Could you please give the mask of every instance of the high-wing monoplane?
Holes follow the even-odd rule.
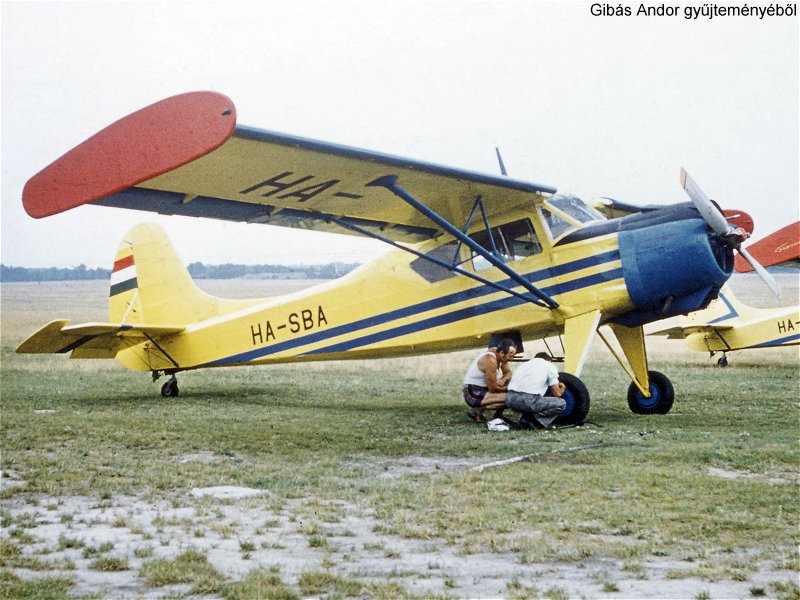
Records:
[[[723,367],[728,365],[727,353],[736,350],[790,346],[800,344],[800,308],[797,304],[774,308],[756,308],[737,299],[727,283],[722,289],[718,298],[711,302],[707,308],[664,324],[664,328],[649,334],[666,336],[671,339],[684,339],[691,350],[707,352],[712,356],[721,352],[717,365]],[[748,250],[764,267],[777,266],[800,267],[800,222],[794,222],[748,246]],[[735,269],[744,272],[753,271],[748,263],[736,256]]]
[[[727,220],[683,170],[681,181],[692,201],[609,220],[577,197],[558,193],[554,187],[507,177],[488,175],[237,125],[234,105],[225,95],[198,91],[165,99],[119,120],[59,158],[27,181],[22,202],[31,217],[44,217],[86,204],[370,236],[396,248],[339,280],[278,299],[234,301],[210,297],[195,287],[161,230],[152,224],[137,226],[124,237],[115,259],[111,282],[109,322],[72,325],[64,319],[47,324],[19,347],[18,352],[70,352],[73,358],[117,358],[130,369],[172,376],[162,387],[163,396],[178,395],[176,373],[192,369],[298,361],[362,359],[451,351],[490,345],[500,337],[512,337],[522,352],[524,341],[562,334],[567,406],[559,419],[564,424],[584,421],[589,409],[589,394],[579,377],[598,327],[608,324],[622,351],[611,350],[631,380],[628,403],[635,413],[668,413],[674,401],[673,385],[665,375],[649,369],[643,324],[703,308],[716,297],[733,270],[734,256],[747,234]],[[775,285],[770,275],[755,265],[766,282]]]

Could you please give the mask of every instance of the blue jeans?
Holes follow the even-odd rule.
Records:
[[[509,408],[526,416],[533,417],[544,427],[548,427],[565,408],[566,402],[562,398],[545,396],[509,390],[507,396],[506,403]]]

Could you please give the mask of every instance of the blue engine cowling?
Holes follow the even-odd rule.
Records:
[[[702,219],[693,218],[619,231],[619,246],[625,284],[636,310],[615,319],[617,323],[628,326],[634,326],[705,308],[731,275],[733,268],[733,250],[710,231],[707,225]]]

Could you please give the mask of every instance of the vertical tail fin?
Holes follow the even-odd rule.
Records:
[[[116,323],[143,324],[155,325],[160,324],[182,325],[193,323],[253,304],[253,301],[226,300],[208,295],[196,286],[161,227],[152,222],[134,226],[123,238],[115,256],[111,280],[109,300],[109,311],[110,321]]]

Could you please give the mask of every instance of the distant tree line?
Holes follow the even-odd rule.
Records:
[[[236,264],[208,265],[198,262],[188,264],[187,270],[194,279],[222,279],[245,278],[264,279],[268,278],[275,279],[335,279],[348,273],[358,266],[358,263],[343,263],[339,262],[322,265],[296,265],[292,266],[278,265],[244,265]]]
[[[85,280],[108,279],[111,273],[110,269],[95,268],[91,269],[82,264],[76,267],[66,268],[51,267],[41,268],[11,267],[0,263],[0,281],[6,282],[35,281]]]
[[[357,267],[359,263],[332,263],[324,265],[305,265],[295,266],[273,265],[240,265],[236,264],[208,265],[198,262],[188,265],[188,271],[194,279],[227,279],[242,278],[265,279],[332,279],[345,275]],[[89,268],[82,264],[76,267],[66,268],[51,267],[41,268],[13,267],[0,264],[0,281],[5,282],[100,280],[110,279],[111,269]]]

